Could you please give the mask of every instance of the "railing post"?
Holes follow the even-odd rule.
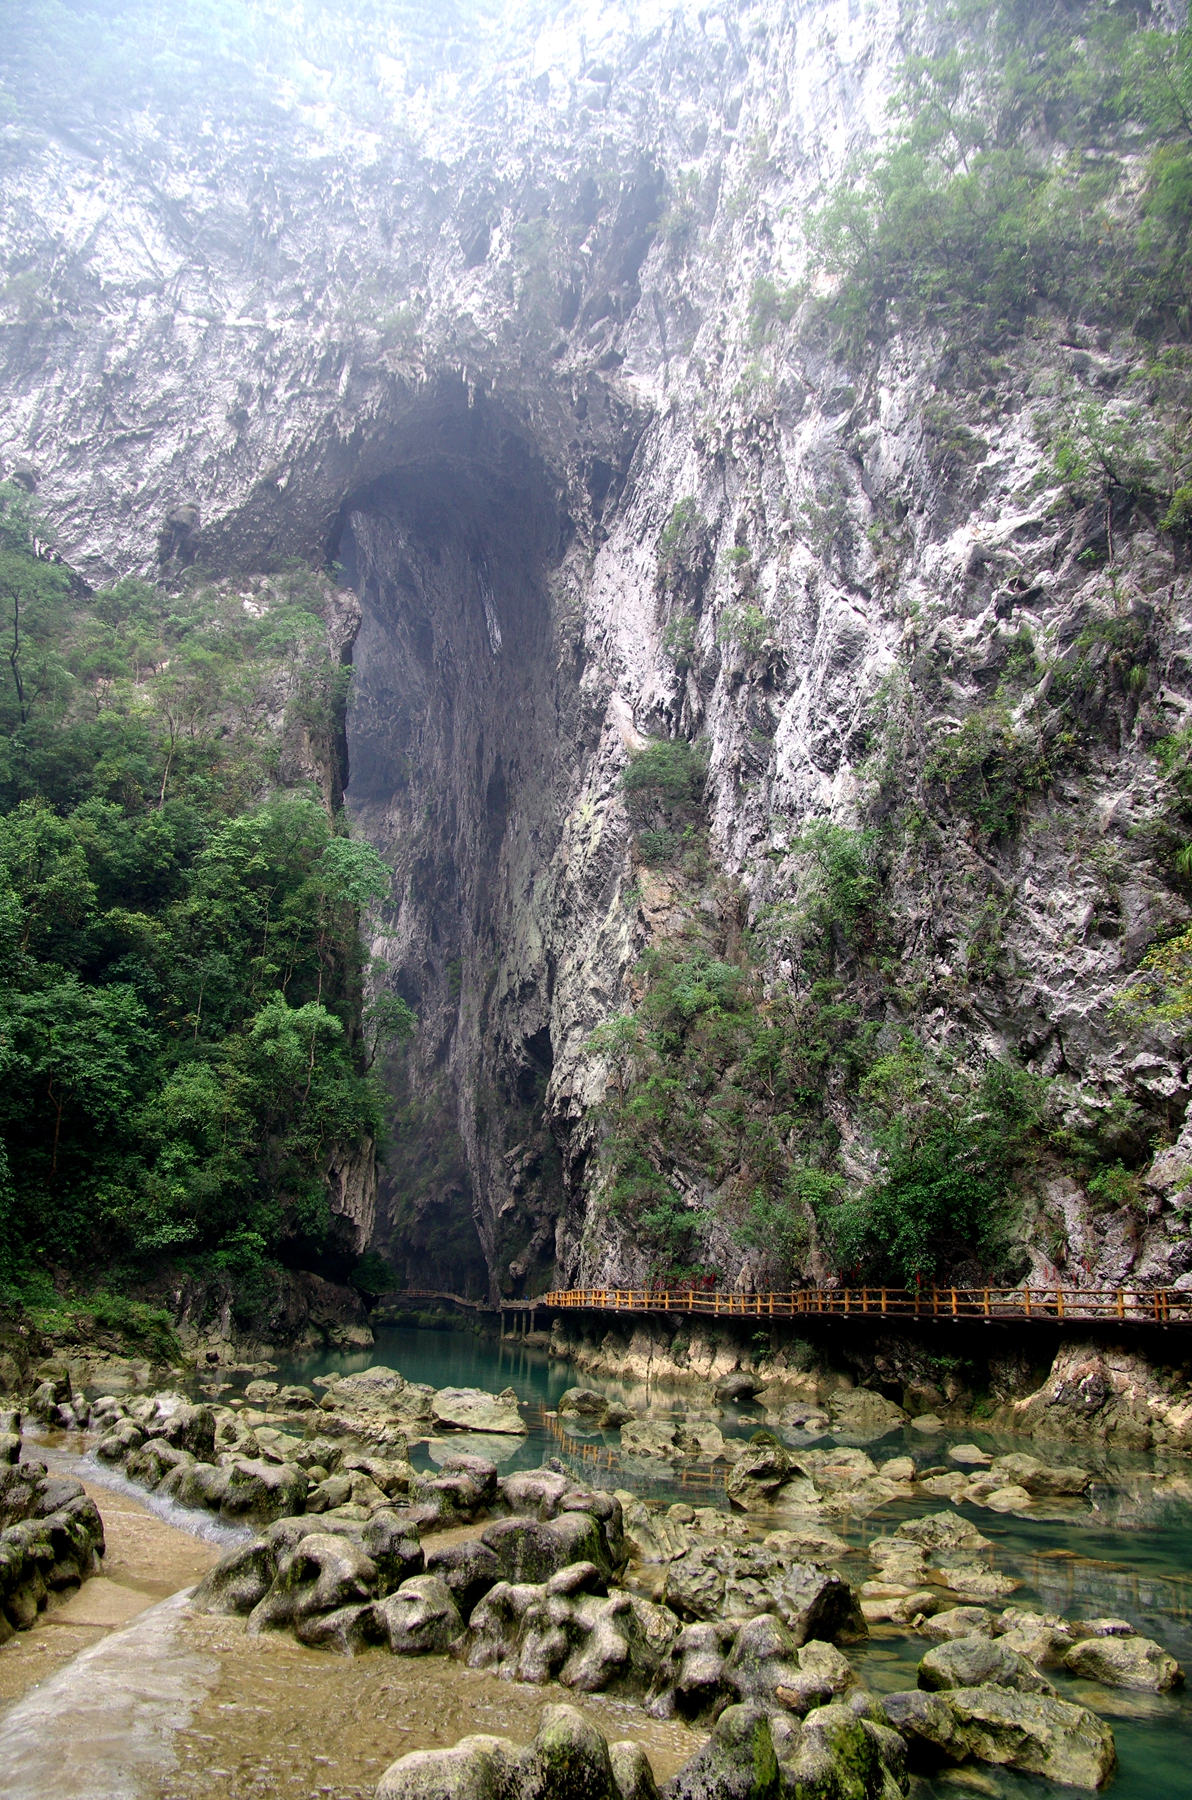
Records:
[[[1024,1311],[1027,1318],[1031,1318],[1031,1304],[1030,1291],[1029,1286],[1024,1288]]]
[[[1057,1314],[1059,1319],[1063,1320],[1065,1315],[1064,1308],[1064,1300],[1062,1288],[1057,1288]]]
[[[955,1288],[951,1288],[951,1308],[953,1317],[958,1317],[957,1291]]]
[[[986,1287],[983,1291],[983,1304],[984,1316],[988,1319],[990,1316],[990,1290]]]
[[[932,1292],[933,1304],[933,1316],[938,1316],[938,1290],[933,1286]]]
[[[881,1310],[884,1315],[887,1311],[887,1291],[884,1287],[881,1291]]]

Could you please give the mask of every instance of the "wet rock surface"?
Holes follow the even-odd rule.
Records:
[[[105,1544],[103,1523],[95,1503],[85,1493],[81,1481],[49,1473],[45,1463],[29,1460],[0,1464],[0,1645],[16,1631],[29,1629],[52,1595],[62,1595],[101,1571]]]

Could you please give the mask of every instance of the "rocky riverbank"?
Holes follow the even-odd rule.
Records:
[[[380,1368],[299,1388],[256,1379],[230,1404],[195,1403],[177,1390],[90,1399],[51,1374],[31,1402],[46,1424],[88,1429],[97,1459],[153,1492],[251,1529],[206,1575],[191,1601],[195,1618],[242,1623],[245,1643],[286,1638],[307,1649],[438,1660],[474,1676],[615,1699],[640,1717],[712,1734],[668,1780],[668,1800],[705,1800],[735,1792],[760,1757],[768,1796],[853,1795],[892,1800],[916,1773],[985,1762],[1090,1790],[1104,1785],[1115,1767],[1114,1692],[1141,1694],[1160,1707],[1184,1679],[1177,1657],[1128,1617],[1070,1614],[1022,1602],[1022,1583],[967,1512],[1025,1518],[1067,1537],[1106,1496],[1093,1471],[1072,1462],[958,1443],[926,1414],[912,1452],[880,1459],[878,1443],[907,1428],[898,1404],[871,1390],[839,1385],[823,1404],[789,1400],[773,1428],[734,1438],[709,1419],[702,1461],[724,1466],[727,1508],[645,1500],[624,1487],[586,1485],[563,1461],[501,1475],[498,1459],[527,1429],[515,1396],[408,1382],[395,1370]],[[547,1709],[530,1744],[475,1738],[398,1758],[375,1791],[391,1800],[485,1792],[559,1794],[557,1769],[569,1761],[603,1800],[652,1800],[656,1779],[646,1758],[568,1707]],[[615,1429],[616,1400],[581,1387],[562,1396],[556,1413],[577,1428]],[[643,1440],[674,1422],[631,1415],[621,1422],[624,1468],[669,1462]],[[897,1645],[903,1686],[873,1680],[873,1642]],[[754,1385],[741,1370],[722,1384],[724,1426]],[[409,1455],[419,1440],[435,1454],[433,1471],[416,1470]]]
[[[775,1323],[759,1333],[755,1321],[705,1323],[675,1319],[609,1324],[605,1318],[555,1316],[550,1330],[528,1338],[587,1374],[650,1395],[672,1389],[692,1391],[693,1401],[731,1396],[756,1402],[770,1423],[789,1424],[799,1406],[826,1427],[838,1412],[890,1403],[904,1425],[924,1416],[951,1426],[978,1426],[1011,1434],[1136,1450],[1165,1449],[1192,1453],[1192,1348],[1177,1330],[1068,1338],[1045,1326],[1013,1333],[948,1323],[920,1333],[881,1331],[861,1320],[792,1326]]]

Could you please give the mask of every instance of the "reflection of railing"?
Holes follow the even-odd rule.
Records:
[[[1084,1290],[1069,1288],[983,1288],[923,1287],[915,1290],[871,1287],[793,1290],[786,1292],[737,1293],[691,1287],[670,1289],[589,1288],[560,1291],[543,1295],[537,1304],[554,1309],[574,1308],[625,1311],[696,1313],[727,1317],[800,1317],[865,1315],[894,1318],[1010,1319],[1040,1322],[1116,1322],[1140,1324],[1192,1324],[1192,1294],[1171,1289]]]

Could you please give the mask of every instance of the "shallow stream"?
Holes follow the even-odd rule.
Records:
[[[965,1505],[962,1510],[995,1545],[995,1566],[1021,1583],[1011,1603],[1076,1617],[1122,1616],[1169,1649],[1192,1675],[1192,1459],[1099,1453],[1081,1447],[1010,1440],[972,1426],[927,1437],[909,1429],[863,1445],[875,1462],[910,1453],[921,1468],[946,1464],[949,1445],[971,1441],[994,1453],[1023,1450],[1092,1470],[1096,1480],[1088,1500],[1037,1502],[1028,1518]],[[599,1486],[629,1488],[645,1497],[725,1507],[725,1464],[685,1466],[620,1456],[619,1433],[588,1430],[556,1416],[556,1403],[569,1385],[590,1385],[636,1409],[714,1418],[725,1436],[747,1438],[764,1420],[756,1405],[715,1412],[685,1388],[660,1389],[580,1376],[574,1367],[518,1342],[464,1332],[381,1328],[372,1352],[312,1357],[278,1367],[278,1382],[305,1382],[384,1363],[414,1382],[516,1391],[531,1429],[525,1438],[455,1437],[449,1441],[495,1458],[505,1473],[561,1457],[580,1478]],[[416,1735],[402,1739],[376,1701],[394,1682],[386,1660],[371,1656],[333,1670],[326,1656],[289,1642],[248,1649],[239,1622],[221,1622],[229,1642],[209,1647],[228,1661],[236,1706],[221,1692],[179,1741],[193,1780],[177,1768],[161,1799],[243,1791],[231,1773],[238,1705],[255,1682],[299,1684],[305,1703],[285,1731],[295,1793],[362,1794],[370,1791],[367,1769],[419,1742],[430,1721],[414,1721]],[[1192,1800],[1192,1696],[1132,1694],[1047,1671],[1061,1695],[1088,1705],[1113,1725],[1120,1766],[1108,1792],[1117,1800]],[[898,1627],[877,1625],[868,1644],[848,1652],[867,1686],[878,1692],[913,1686],[926,1640]],[[913,1788],[917,1800],[976,1792],[1005,1800],[1070,1796],[1074,1791],[973,1763]],[[307,1726],[323,1767],[343,1760],[319,1729],[321,1692],[337,1715],[350,1703],[357,1722],[349,1733],[364,1760],[348,1781],[302,1789],[303,1738]],[[945,1509],[947,1500],[891,1504],[864,1519],[832,1517],[828,1522],[855,1550],[843,1568],[857,1585],[874,1574],[864,1547],[906,1517]],[[544,1690],[512,1688],[487,1676],[480,1727],[532,1735],[531,1713],[551,1696]],[[662,1774],[684,1759],[678,1727],[654,1727],[627,1701],[613,1708],[638,1719]],[[137,1489],[143,1504],[204,1536],[222,1537],[226,1529]],[[466,1729],[479,1678],[451,1663],[448,1683]],[[448,1451],[443,1442],[410,1446],[414,1464],[426,1468]],[[247,1791],[258,1792],[249,1776],[261,1747],[255,1738],[239,1748]],[[407,1721],[418,1706],[411,1669],[402,1670]],[[59,1441],[49,1453],[85,1473],[71,1444]],[[859,1440],[801,1436],[783,1432],[791,1446]],[[94,1477],[110,1485],[121,1477],[85,1458]],[[241,1377],[221,1398],[234,1400],[249,1378]],[[426,1741],[444,1743],[441,1719]],[[257,1696],[249,1710],[259,1720],[264,1701]]]
[[[1075,1446],[1027,1443],[970,1427],[930,1437],[906,1430],[864,1446],[876,1462],[911,1453],[920,1466],[946,1463],[949,1444],[972,1441],[995,1454],[1025,1450],[1053,1461],[1089,1467],[1097,1478],[1090,1501],[1038,1502],[1035,1517],[1004,1515],[967,1505],[962,1510],[994,1544],[996,1565],[1023,1583],[1011,1602],[1070,1617],[1122,1616],[1169,1649],[1192,1675],[1192,1458],[1098,1452]],[[496,1445],[503,1471],[537,1466],[548,1456],[561,1457],[586,1480],[672,1501],[724,1505],[724,1466],[675,1467],[654,1459],[622,1459],[618,1432],[586,1431],[551,1415],[564,1389],[575,1384],[593,1385],[635,1408],[687,1414],[700,1409],[690,1390],[652,1388],[578,1375],[573,1367],[517,1342],[460,1332],[379,1328],[375,1350],[355,1356],[312,1358],[280,1368],[276,1379],[308,1382],[318,1374],[345,1373],[380,1362],[397,1368],[411,1381],[515,1390],[532,1425],[526,1440]],[[1118,1745],[1119,1769],[1109,1791],[1116,1800],[1192,1800],[1192,1691],[1159,1697],[1106,1688],[1048,1671],[1061,1695],[1088,1705],[1112,1724]],[[927,1644],[912,1633],[879,1624],[866,1647],[849,1652],[867,1685],[879,1692],[915,1685],[915,1667]],[[919,1781],[918,1795],[954,1795],[963,1791],[1010,1797],[1072,1794],[1072,1789],[969,1764],[934,1782]],[[906,1517],[946,1507],[946,1500],[887,1506],[864,1520],[832,1520],[833,1527],[858,1551]],[[724,1436],[746,1437],[763,1422],[759,1408],[746,1406],[716,1417]],[[865,1557],[846,1570],[858,1583],[874,1573]],[[787,1434],[791,1446],[838,1441]],[[431,1459],[426,1445],[418,1445],[411,1458],[425,1468]]]

